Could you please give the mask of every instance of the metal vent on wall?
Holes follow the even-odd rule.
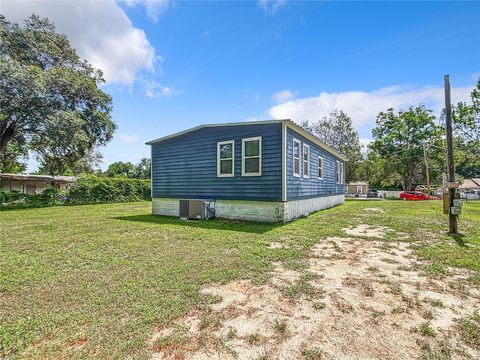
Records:
[[[180,200],[180,208],[179,215],[181,218],[196,219],[208,219],[214,217],[215,213],[215,200]]]

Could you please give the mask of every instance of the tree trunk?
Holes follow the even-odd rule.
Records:
[[[16,132],[17,128],[16,123],[13,122],[9,124],[2,124],[0,127],[0,154],[2,154],[6,149],[9,142],[14,136]]]

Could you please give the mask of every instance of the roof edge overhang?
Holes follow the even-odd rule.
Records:
[[[286,123],[287,126],[306,138],[337,157],[345,161],[349,161],[346,157],[336,150],[324,143],[314,136],[289,119],[279,119],[277,120],[266,120],[243,122],[228,123],[208,124],[201,125],[182,131],[147,142],[146,141],[146,145],[151,145],[183,135],[205,128],[213,127],[232,126],[255,125],[275,124]]]
[[[348,161],[348,159],[342,154],[341,153],[330,146],[326,144],[320,140],[312,134],[305,130],[301,127],[292,121],[290,120],[283,120],[287,123],[287,127],[289,127],[306,138],[337,157],[344,161]]]
[[[163,137],[147,142],[146,145],[150,145],[170,139],[204,128],[216,127],[231,126],[255,125],[273,124],[280,123],[287,120],[262,120],[258,121],[239,122],[231,123],[206,124],[201,125],[191,128]]]

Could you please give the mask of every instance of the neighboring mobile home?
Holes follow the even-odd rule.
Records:
[[[344,203],[345,157],[288,119],[264,121],[203,125],[149,142],[152,159],[152,197],[154,214],[196,218],[215,216],[223,218],[259,221],[284,222],[312,212]]]
[[[65,190],[69,188],[69,186],[73,184],[77,178],[73,176],[59,176],[39,175],[17,174],[0,173],[0,191],[7,192],[18,192],[32,195],[41,193],[50,186],[55,186],[61,190]]]

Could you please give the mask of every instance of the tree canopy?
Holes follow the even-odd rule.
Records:
[[[464,102],[458,103],[452,110],[452,117],[454,137],[455,155],[455,167],[458,174],[466,178],[476,177],[480,177],[480,78],[471,94],[471,105]]]
[[[428,147],[442,149],[442,130],[436,122],[436,117],[432,115],[430,110],[426,109],[424,105],[420,105],[416,107],[411,107],[407,110],[401,110],[396,114],[392,108],[378,114],[376,122],[376,127],[372,129],[373,141],[369,146],[370,151],[369,156],[370,161],[374,159],[381,162],[381,169],[383,173],[383,179],[384,185],[390,184],[401,183],[404,189],[410,190],[416,181],[424,171],[423,162],[423,144],[428,144]],[[443,157],[443,151],[440,156]]]
[[[134,164],[130,162],[120,162],[122,161],[111,163],[105,173],[106,177],[123,177],[145,179],[149,179],[151,172],[151,163],[150,159],[142,158],[138,164]]]
[[[346,182],[356,180],[358,167],[362,159],[362,147],[359,140],[358,132],[354,129],[351,118],[344,111],[334,110],[329,115],[313,122],[304,122],[301,126],[314,135],[323,142],[345,155],[348,159],[346,175]]]
[[[2,75],[0,82],[0,154],[3,158],[8,151],[14,157],[29,151],[35,153],[39,161],[49,172],[58,174],[75,167],[78,162],[83,161],[93,153],[95,148],[110,142],[117,125],[111,120],[112,100],[110,96],[102,91],[99,87],[104,81],[102,72],[80,58],[70,44],[66,36],[55,32],[55,26],[47,20],[34,15],[26,19],[23,26],[6,21],[4,16],[0,15],[0,71]],[[18,151],[19,146],[23,151]]]

